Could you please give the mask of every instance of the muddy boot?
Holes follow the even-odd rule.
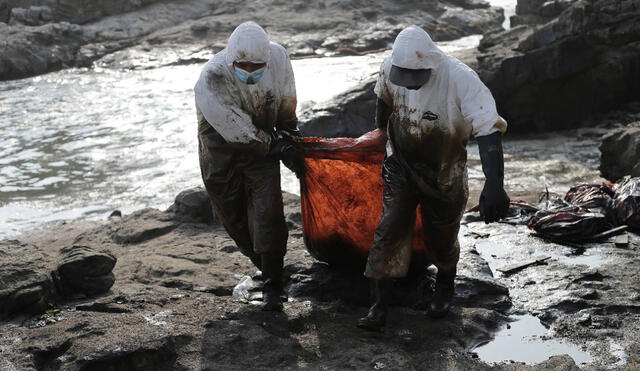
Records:
[[[367,316],[360,318],[357,323],[357,327],[371,331],[382,331],[385,325],[392,288],[392,280],[386,280],[370,279],[371,296],[373,299],[373,303],[369,310]]]
[[[282,311],[283,307],[281,295],[283,288],[282,282],[283,260],[283,256],[279,254],[267,253],[261,254],[262,260],[262,276],[264,281],[263,288],[263,298],[262,311]]]
[[[456,271],[450,272],[444,272],[438,269],[435,286],[435,291],[432,297],[432,299],[427,310],[427,315],[432,318],[442,318],[449,312],[454,294],[454,288],[455,286],[454,282],[456,274]]]

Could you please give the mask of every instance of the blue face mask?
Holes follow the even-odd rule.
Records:
[[[247,84],[256,84],[263,76],[265,72],[266,68],[264,67],[259,69],[252,72],[251,73],[237,67],[234,67],[235,71],[235,75],[236,75],[238,79]]]

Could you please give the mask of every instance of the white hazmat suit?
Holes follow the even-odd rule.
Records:
[[[466,159],[466,146],[471,134],[477,137],[506,131],[507,122],[498,115],[493,97],[476,73],[460,61],[443,53],[424,30],[412,25],[401,32],[394,43],[392,55],[383,62],[375,88],[376,96],[392,109],[388,122],[389,139],[383,168],[384,188],[383,215],[376,232],[365,275],[377,279],[402,277],[407,274],[411,258],[411,246],[416,207],[420,205],[427,249],[439,270],[455,270],[459,255],[457,236],[460,220],[468,197]],[[415,90],[393,84],[389,78],[392,66],[415,70],[430,70],[430,76],[426,83]]]
[[[206,63],[194,88],[198,122],[199,155],[202,177],[214,210],[227,231],[242,253],[248,256],[263,273],[265,306],[271,306],[270,310],[282,310],[280,300],[282,267],[288,233],[284,217],[280,178],[279,157],[273,153],[273,132],[278,127],[297,123],[295,82],[290,59],[282,46],[269,41],[266,33],[260,26],[252,22],[247,22],[238,26],[230,36],[227,47],[218,53]],[[234,62],[266,63],[264,74],[254,85],[243,81],[236,75]]]

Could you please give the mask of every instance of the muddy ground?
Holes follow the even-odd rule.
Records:
[[[313,259],[303,246],[298,197],[285,193],[286,212],[290,233],[285,265],[288,299],[283,313],[261,313],[252,289],[247,293],[234,287],[246,276],[256,278],[256,271],[219,225],[187,222],[170,212],[148,209],[102,222],[73,222],[23,235],[20,240],[37,246],[52,259],[62,247],[77,244],[111,252],[118,260],[114,270],[116,282],[109,292],[101,296],[52,303],[46,314],[16,317],[0,323],[0,368],[10,370],[74,370],[311,369],[469,370],[496,369],[510,370],[637,369],[640,365],[640,289],[636,286],[640,268],[640,237],[630,234],[630,244],[620,248],[608,242],[579,249],[548,243],[531,236],[526,227],[503,224],[486,225],[467,214],[460,236],[463,251],[457,281],[456,308],[443,320],[426,319],[423,311],[430,297],[431,271],[412,281],[399,281],[387,331],[380,334],[366,332],[355,327],[356,320],[367,311],[367,283],[359,273],[333,269]],[[556,356],[536,365],[509,362],[509,354],[503,354],[504,363],[491,366],[480,359],[473,348],[490,340],[517,313],[533,314],[549,327],[549,334],[588,352],[592,359],[588,364],[578,365],[568,356]],[[533,266],[507,277],[497,271],[497,267],[550,255],[545,265]],[[0,242],[5,249],[11,242]]]

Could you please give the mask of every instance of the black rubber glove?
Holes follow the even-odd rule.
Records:
[[[509,208],[510,200],[504,189],[503,183],[504,175],[504,165],[502,145],[502,134],[497,132],[486,136],[478,137],[477,139],[483,171],[486,179],[479,201],[479,212],[485,223],[489,223],[497,221],[505,217]]]
[[[272,137],[270,146],[269,155],[278,157],[286,167],[292,171],[299,179],[304,175],[304,164],[301,155],[297,149],[289,133],[283,130],[276,130],[272,133]]]
[[[291,121],[289,122],[282,122],[277,124],[276,127],[277,130],[286,132],[289,136],[294,137],[300,137],[302,136],[300,131],[298,128],[298,121]]]

